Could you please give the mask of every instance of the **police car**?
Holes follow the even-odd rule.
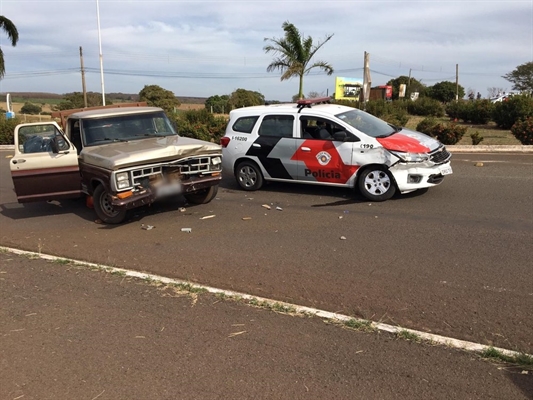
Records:
[[[435,186],[441,183],[446,175],[453,174],[450,162],[451,155],[440,142],[422,133],[394,126],[361,110],[331,103],[329,98],[301,100],[296,103],[248,107],[232,110],[225,133],[220,142],[223,148],[223,171],[232,173],[242,189],[250,191],[260,189],[265,181],[283,181],[352,188],[358,188],[362,195],[371,201],[383,201],[391,198],[397,191],[403,194]]]

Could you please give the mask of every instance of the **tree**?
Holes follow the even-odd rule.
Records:
[[[21,108],[21,113],[23,114],[27,114],[36,115],[41,113],[42,109],[42,107],[35,104],[29,103],[31,102],[26,102]]]
[[[530,93],[533,93],[533,61],[518,66],[516,69],[508,73],[502,77],[512,83],[513,83],[513,89]]]
[[[252,106],[261,105],[265,104],[265,98],[261,93],[253,91],[249,91],[244,89],[238,89],[232,93],[228,101],[229,108],[238,108]]]
[[[327,75],[331,75],[334,71],[331,65],[324,61],[316,61],[311,64],[311,60],[320,48],[333,37],[333,34],[326,35],[325,40],[314,45],[312,37],[308,37],[302,36],[297,28],[292,24],[287,21],[281,25],[286,35],[282,38],[266,38],[263,40],[271,42],[262,49],[267,53],[272,52],[275,56],[274,60],[267,66],[267,72],[278,70],[282,73],[281,80],[282,81],[295,77],[299,77],[299,90],[298,94],[299,98],[303,98],[303,78],[311,69],[318,68],[326,72]]]
[[[64,97],[57,107],[60,110],[66,110],[80,108],[85,108],[83,93],[79,92],[65,93]],[[100,93],[90,92],[86,93],[87,101],[87,106],[90,107],[98,106],[102,106],[102,97]],[[106,104],[110,105],[111,103],[106,96]]]
[[[388,81],[386,84],[393,87],[393,99],[396,100],[399,98],[400,87],[401,83],[406,85],[406,89],[405,98],[409,99],[411,94],[411,93],[418,92],[421,97],[425,94],[426,87],[420,82],[414,78],[406,76],[398,76],[400,77]]]
[[[228,103],[229,99],[229,95],[224,95],[220,96],[218,95],[214,95],[205,100],[205,109],[213,113],[225,113],[229,112],[229,108]]]
[[[11,42],[11,46],[15,47],[18,41],[19,36],[18,35],[18,31],[16,27],[12,22],[12,21],[3,16],[0,16],[0,28],[7,34],[8,38]],[[4,77],[5,73],[5,65],[3,52],[0,46],[0,79]]]
[[[157,85],[145,85],[143,89],[139,93],[140,101],[146,101],[149,106],[159,107],[165,110],[166,113],[170,115],[174,113],[176,108],[181,104],[172,91],[167,90]]]
[[[457,87],[456,83],[454,83],[447,81],[442,81],[430,87],[428,87],[427,92],[428,97],[430,97],[436,100],[446,103],[453,101],[456,97],[456,93],[458,94],[458,98],[461,99],[465,96],[465,92],[464,88],[460,85]]]

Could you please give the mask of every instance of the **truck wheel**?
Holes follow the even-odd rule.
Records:
[[[263,177],[261,171],[258,166],[254,162],[248,161],[242,161],[237,167],[235,171],[235,177],[237,181],[241,188],[247,191],[253,191],[257,190],[261,188],[263,184]]]
[[[205,204],[210,202],[216,195],[218,191],[218,185],[215,185],[201,191],[185,194],[184,196],[189,203],[194,204]]]
[[[93,198],[94,208],[97,215],[99,219],[108,224],[118,224],[124,221],[126,217],[127,210],[117,210],[112,206],[111,201],[111,196],[105,189],[103,185],[98,185],[93,194]]]
[[[358,186],[362,195],[371,201],[378,202],[384,201],[392,198],[396,191],[396,187],[393,179],[389,171],[386,168],[375,166],[366,169],[362,172],[358,180]]]

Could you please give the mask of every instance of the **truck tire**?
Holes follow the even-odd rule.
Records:
[[[93,202],[95,211],[99,219],[103,222],[107,224],[118,224],[124,221],[126,217],[127,210],[117,210],[112,206],[111,201],[111,195],[108,193],[103,185],[98,185],[95,190],[93,194]]]
[[[196,192],[190,193],[184,195],[188,203],[195,204],[206,204],[210,202],[216,195],[218,191],[218,184],[205,189]]]

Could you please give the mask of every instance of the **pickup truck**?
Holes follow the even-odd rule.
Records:
[[[87,196],[87,204],[93,206],[98,218],[105,224],[119,224],[126,219],[128,210],[150,204],[159,199],[182,194],[188,202],[194,204],[206,204],[216,196],[221,177],[221,145],[190,138],[179,136],[162,108],[135,105],[128,107],[107,106],[59,112],[55,115],[61,122],[52,121],[20,124],[15,128],[14,137],[15,152],[10,161],[10,169],[18,203],[55,200]]]

